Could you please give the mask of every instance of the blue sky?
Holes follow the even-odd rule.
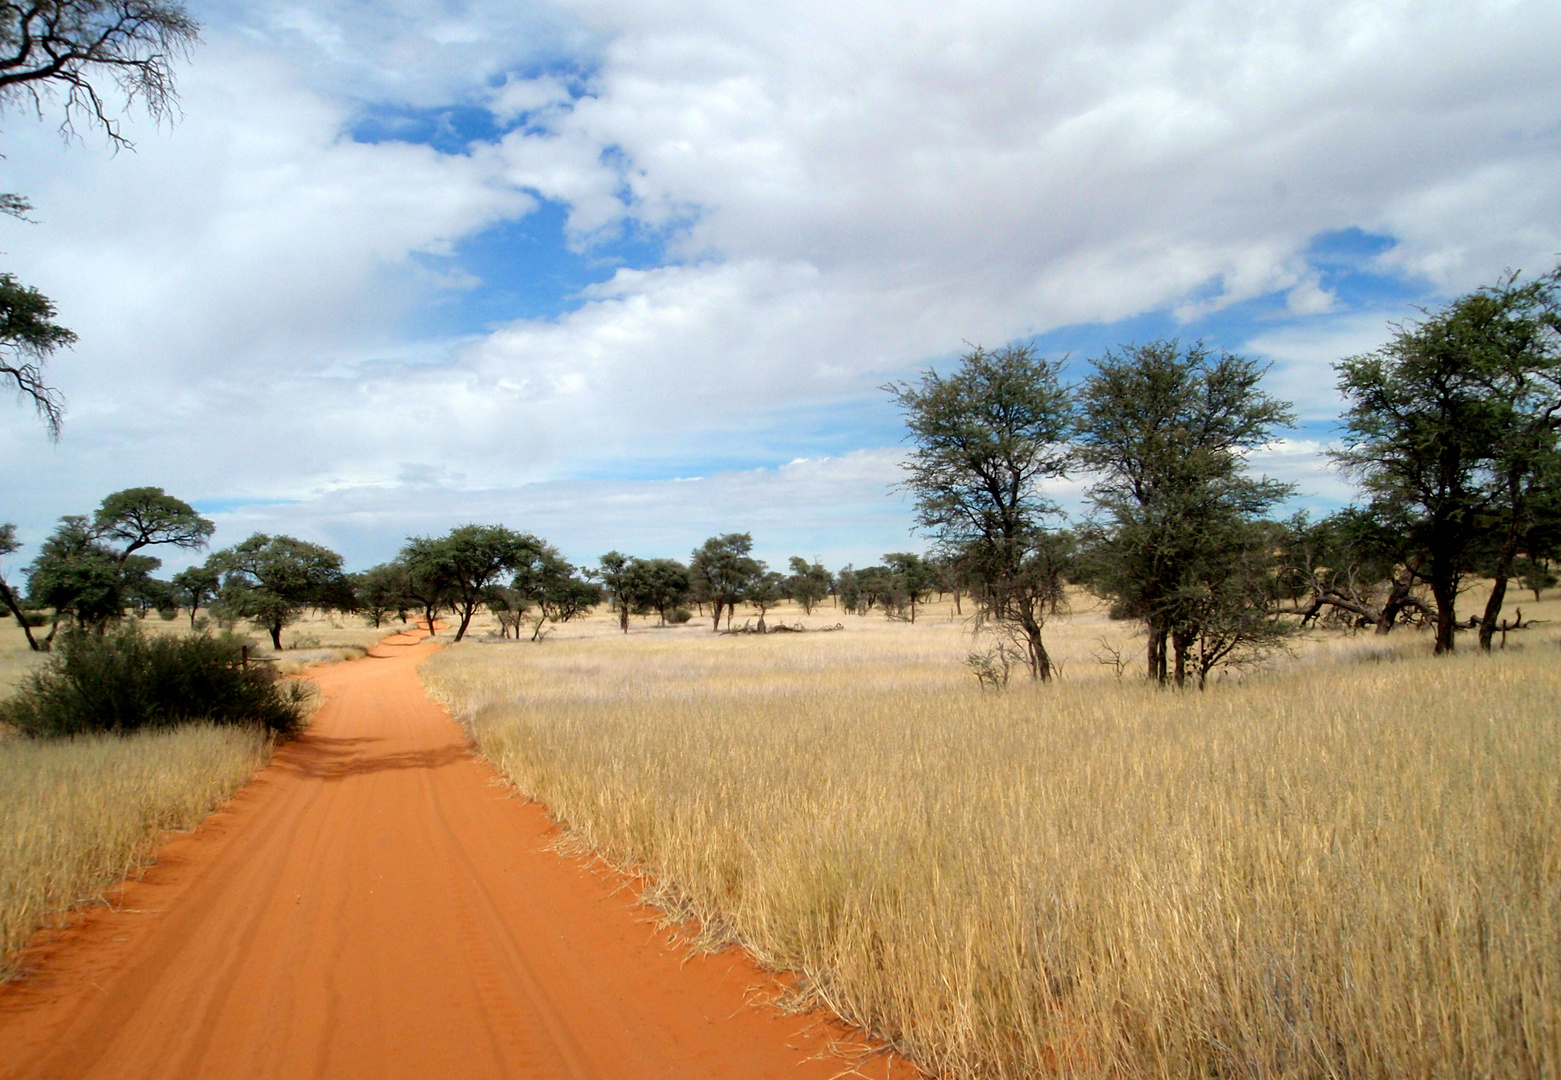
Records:
[[[23,110],[0,114],[0,188],[32,197],[38,225],[0,220],[5,266],[50,295],[82,340],[48,369],[71,405],[57,446],[19,405],[0,415],[0,513],[30,545],[116,488],[155,483],[212,513],[223,545],[262,529],[332,544],[359,568],[392,556],[406,536],[491,520],[542,533],[580,561],[610,549],[681,557],[711,533],[748,529],[772,563],[794,553],[859,564],[917,544],[896,478],[902,431],[881,383],[954,363],[965,345],[1029,341],[1079,374],[1107,347],[1171,336],[1268,362],[1271,392],[1295,402],[1301,422],[1252,464],[1300,485],[1298,504],[1326,510],[1350,497],[1324,460],[1338,410],[1330,363],[1384,342],[1390,324],[1515,269],[1546,271],[1561,254],[1560,13],[1553,4],[1199,3],[868,5],[672,1],[199,3],[203,42],[178,74],[183,114],[171,127],[125,113],[137,151],[112,155],[92,133],[72,144]],[[1056,489],[1066,506],[1081,505],[1077,479]]]

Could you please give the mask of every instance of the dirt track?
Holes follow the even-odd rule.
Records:
[[[689,960],[668,946],[621,883],[546,850],[552,832],[541,809],[506,795],[488,766],[470,756],[459,728],[425,696],[413,668],[432,646],[393,637],[363,660],[322,669],[315,676],[327,698],[308,734],[279,752],[273,764],[194,834],[172,839],[144,880],[127,885],[113,910],[93,908],[68,931],[43,937],[26,955],[27,978],[0,988],[0,1076],[78,1078],[528,1078],[824,1078],[838,1075],[847,1063],[816,1051],[845,1032],[812,1018],[788,1018],[749,1002],[769,981],[738,954]],[[880,1058],[862,1068],[868,1076],[884,1076],[889,1064]]]

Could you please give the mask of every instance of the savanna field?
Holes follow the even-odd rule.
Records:
[[[701,947],[740,943],[770,968],[801,973],[793,1003],[828,1005],[936,1075],[952,1077],[1089,1076],[1391,1077],[1555,1076],[1561,1064],[1561,625],[1551,621],[1513,635],[1496,655],[1432,659],[1426,634],[1311,632],[1261,669],[1215,682],[1205,694],[1158,691],[1142,684],[1136,637],[1081,599],[1048,637],[1064,668],[1058,683],[981,690],[964,662],[973,642],[947,608],[926,609],[915,625],[821,611],[783,611],[781,620],[844,631],[715,637],[705,623],[621,634],[603,617],[565,627],[543,644],[467,641],[426,661],[422,676],[514,786],[565,824],[568,845],[647,876],[647,897]],[[1529,601],[1525,617],[1555,620],[1561,603]],[[1134,661],[1120,679],[1102,642]]]
[[[624,636],[606,611],[557,627],[542,643],[498,641],[487,625],[423,663],[422,678],[514,786],[565,825],[564,846],[638,873],[647,896],[696,948],[742,945],[772,971],[797,973],[790,1005],[832,1008],[932,1074],[946,1077],[1095,1076],[1396,1077],[1557,1075],[1561,1049],[1561,601],[1510,597],[1541,624],[1511,635],[1502,651],[1432,659],[1427,634],[1310,631],[1258,669],[1221,676],[1204,693],[1159,691],[1142,684],[1141,638],[1080,595],[1047,634],[1062,678],[1037,686],[1017,672],[1006,690],[982,689],[965,660],[977,643],[947,604],[925,606],[913,624],[788,606],[768,618],[815,633],[714,636],[706,619],[667,629],[637,618]],[[252,734],[192,725],[173,732],[44,743],[0,740],[4,949],[69,905],[98,896],[151,855],[162,829],[189,827],[263,765],[269,746]],[[378,633],[337,617],[298,626],[285,665],[352,655]],[[31,660],[8,651],[13,686]]]

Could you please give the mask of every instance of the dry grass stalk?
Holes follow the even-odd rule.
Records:
[[[162,831],[190,828],[240,787],[268,759],[270,747],[263,734],[243,729],[193,725],[169,732],[42,741],[0,736],[0,979],[14,974],[15,953],[32,932],[78,904],[95,899],[153,857]]]
[[[546,804],[580,842],[655,878],[653,898],[675,916],[702,920],[708,942],[739,942],[772,967],[800,972],[811,998],[893,1041],[928,1070],[950,1077],[1092,1076],[1393,1077],[1561,1075],[1561,679],[1553,634],[1492,657],[1402,658],[1426,644],[1406,633],[1372,665],[1347,658],[1379,642],[1312,642],[1290,666],[1198,695],[1157,692],[1085,661],[1061,685],[982,693],[960,661],[969,639],[932,620],[892,631],[729,639],[685,634],[590,635],[538,645],[467,644],[431,658],[423,674],[520,790]],[[1058,628],[1059,652],[1098,650],[1099,624],[1084,618],[1074,632]]]

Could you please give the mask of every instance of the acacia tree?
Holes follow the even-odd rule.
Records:
[[[405,623],[408,609],[413,602],[407,591],[407,573],[405,565],[398,562],[390,562],[373,567],[352,577],[359,611],[378,629],[389,614],[396,613],[400,622]]]
[[[766,571],[751,580],[744,591],[743,598],[758,610],[757,630],[762,634],[767,631],[766,618],[767,612],[786,599],[785,578],[775,571]]]
[[[107,543],[86,516],[74,515],[63,517],[29,568],[29,601],[36,607],[54,609],[54,627],[41,645],[48,647],[62,618],[79,627],[104,631],[110,621],[120,617],[137,592],[145,591],[145,582],[161,563],[155,558],[118,551]]]
[[[918,553],[887,553],[883,557],[893,584],[895,606],[904,612],[908,621],[914,624],[917,607],[936,586],[936,577],[933,566]]]
[[[106,497],[92,517],[66,516],[48,539],[29,570],[29,598],[35,606],[54,608],[56,629],[61,615],[82,627],[95,627],[101,631],[138,597],[143,603],[164,604],[172,597],[165,585],[150,578],[161,561],[138,553],[145,547],[166,545],[188,550],[204,547],[215,526],[184,502],[153,486],[122,490]],[[35,647],[46,647],[54,631]]]
[[[711,603],[713,613],[713,630],[719,630],[722,611],[727,610],[729,626],[732,613],[751,584],[765,572],[765,564],[751,557],[752,537],[747,533],[733,533],[707,539],[702,546],[693,552],[689,566],[696,596]]]
[[[1292,421],[1288,406],[1259,390],[1263,368],[1230,353],[1214,357],[1199,343],[1184,349],[1177,341],[1158,341],[1109,353],[1094,361],[1095,373],[1084,382],[1078,441],[1079,462],[1100,477],[1088,490],[1096,519],[1083,530],[1089,552],[1084,564],[1091,586],[1114,601],[1116,615],[1143,620],[1148,630],[1147,667],[1149,678],[1163,685],[1171,678],[1182,687],[1200,637],[1213,625],[1211,604],[1223,599],[1240,607],[1258,594],[1250,588],[1218,588],[1223,577],[1253,565],[1259,555],[1247,546],[1259,538],[1248,526],[1292,491],[1291,485],[1244,475],[1243,453],[1270,441],[1276,429]],[[1239,609],[1220,616],[1218,622],[1240,626]]]
[[[657,612],[661,627],[678,618],[685,623],[688,619],[688,612],[680,610],[688,602],[693,589],[693,584],[689,568],[676,559],[656,558],[645,561],[644,567],[645,589],[643,597],[649,609]]]
[[[121,562],[143,546],[168,545],[185,549],[203,548],[215,530],[214,522],[201,516],[189,505],[156,487],[143,487],[123,490],[106,496],[93,518],[94,531],[100,539],[123,544],[118,556]]]
[[[287,536],[273,536],[257,533],[243,542],[217,553],[212,561],[223,570],[222,604],[229,613],[251,620],[266,629],[276,650],[283,649],[279,633],[308,607],[332,607],[350,611],[355,602],[350,582],[342,570],[342,557],[322,546]]]
[[[486,602],[488,590],[507,575],[526,565],[541,544],[537,538],[515,532],[502,526],[469,525],[454,528],[448,535],[438,538],[410,538],[398,557],[434,593],[447,599],[459,617],[455,641],[462,641],[477,608]]]
[[[621,631],[626,634],[629,628],[629,615],[641,612],[646,606],[644,595],[643,560],[632,558],[614,550],[600,557],[597,575],[602,583],[611,606],[617,612]]]
[[[585,613],[602,599],[601,589],[593,583],[582,579],[576,568],[565,560],[557,550],[550,545],[537,541],[516,573],[511,586],[526,601],[535,606],[537,615],[532,635],[532,641],[541,640],[544,623],[566,622]]]
[[[1429,587],[1436,609],[1436,653],[1451,652],[1455,646],[1457,596],[1462,578],[1475,568],[1484,541],[1499,535],[1493,570],[1496,582],[1481,628],[1481,645],[1488,648],[1508,578],[1548,476],[1552,476],[1561,399],[1561,348],[1557,347],[1559,274],[1520,285],[1515,276],[1467,295],[1418,322],[1396,327],[1393,341],[1376,352],[1338,362],[1339,387],[1349,403],[1344,418],[1344,446],[1332,457],[1364,487],[1369,512],[1401,532],[1416,559],[1415,575]]]
[[[198,609],[218,595],[221,584],[221,568],[210,558],[205,564],[190,567],[173,576],[170,583],[173,589],[176,602],[188,609],[190,625],[194,630]]]
[[[1064,477],[1071,457],[1067,442],[1073,427],[1073,405],[1057,378],[1060,365],[1041,359],[1029,345],[1012,345],[991,353],[978,347],[963,356],[956,373],[946,378],[929,369],[918,384],[891,384],[884,387],[904,412],[914,450],[903,466],[909,475],[904,485],[915,496],[917,525],[935,539],[942,555],[959,564],[973,588],[979,619],[1013,634],[1022,646],[1032,678],[1049,681],[1053,668],[1042,638],[1046,618],[1060,606],[1068,548],[1047,525],[1060,511],[1042,490],[1044,483]]]
[[[801,556],[792,556],[788,562],[792,573],[786,579],[787,594],[802,606],[806,615],[811,615],[813,608],[827,596],[834,585],[833,575],[821,564],[816,562],[810,564]]]

